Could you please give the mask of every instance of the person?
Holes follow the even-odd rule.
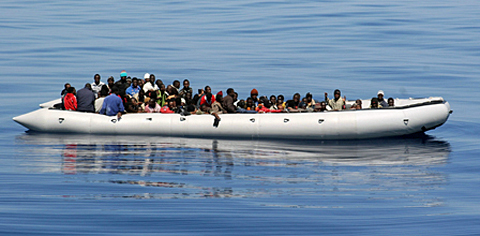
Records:
[[[134,97],[133,97],[129,99],[129,103],[128,101],[125,106],[127,114],[128,113],[138,113],[142,112],[141,106]]]
[[[341,110],[345,109],[345,103],[346,99],[345,95],[343,99],[341,99],[341,93],[339,89],[336,89],[334,92],[334,99],[329,99],[328,97],[328,93],[325,92],[325,102],[334,110]]]
[[[394,100],[391,96],[389,99],[388,97],[388,107],[394,107]]]
[[[253,98],[249,97],[248,97],[245,102],[245,109],[249,111],[254,111],[256,110],[256,106],[254,101]]]
[[[155,83],[155,76],[154,74],[150,74],[146,73],[144,76],[144,77],[148,77],[148,79],[145,79],[145,83],[143,87],[144,92],[147,94],[150,92],[153,92],[159,90],[159,88]]]
[[[223,97],[223,107],[227,112],[228,113],[236,113],[236,109],[237,110],[234,104],[234,100],[235,92],[233,88],[228,88],[226,92],[227,92],[227,97],[226,95],[224,99]]]
[[[68,88],[72,86],[68,83],[66,83],[64,84],[64,88],[61,92],[61,97],[63,98],[68,92]]]
[[[131,97],[138,99],[138,95],[141,89],[139,85],[138,87],[138,80],[135,76],[132,80],[132,82],[131,86],[126,89],[126,94]]]
[[[109,90],[107,86],[102,86],[102,88],[100,92],[99,93],[99,99],[98,97],[95,101],[95,113],[99,113],[102,107],[105,97],[109,95]]]
[[[388,107],[388,103],[384,100],[384,92],[381,90],[379,90],[377,94],[377,99],[380,106],[385,108]]]
[[[161,108],[160,112],[163,113],[175,113],[176,103],[175,99],[169,99],[167,102],[167,104]]]
[[[309,92],[308,92],[305,97],[306,99],[307,100],[303,102],[306,104],[306,109],[313,109],[314,105],[315,107],[316,101],[313,99],[313,95]]]
[[[222,105],[223,99],[223,92],[221,91],[216,94],[216,98],[211,107],[212,107],[210,111],[211,114],[224,114],[228,113],[226,109],[224,109]],[[220,118],[216,116],[218,119]]]
[[[115,85],[118,89],[119,95],[124,95],[126,90],[128,87],[129,86],[127,80],[127,72],[124,70],[122,70],[120,74],[120,80],[116,82],[115,81]]]
[[[326,112],[327,110],[327,103],[324,101],[321,102],[316,104],[314,108],[314,112]]]
[[[375,97],[371,99],[370,106],[371,109],[376,109],[381,108],[383,107],[379,104],[378,100],[379,99]]]
[[[285,107],[285,100],[284,95],[281,94],[277,96],[277,107],[279,103],[280,105],[281,103],[282,107],[286,108]]]
[[[62,100],[64,105],[65,110],[69,110],[76,111],[77,109],[77,100],[75,96],[75,94],[76,92],[74,87],[70,86],[67,90],[67,93]]]
[[[167,95],[165,85],[163,83],[160,85],[160,89],[157,92],[157,102],[162,108],[166,103],[167,99]]]
[[[149,100],[148,105],[145,106],[145,112],[148,113],[159,113],[161,109],[161,106],[157,103],[155,99],[154,100],[153,98]]]
[[[78,107],[77,106],[77,111],[88,112],[92,113],[95,112],[95,95],[93,91],[92,90],[91,84],[87,83],[84,88],[81,89],[77,91],[76,95]]]
[[[359,99],[357,99],[352,105],[350,108],[352,110],[358,110],[362,109],[362,101]]]
[[[277,104],[276,96],[275,95],[271,95],[269,100],[270,104],[270,109],[276,110],[278,109]]]
[[[184,87],[179,91],[180,98],[181,97],[185,99],[186,99],[187,92],[188,93],[189,93],[193,94],[193,90],[190,86],[190,83],[188,79],[184,79],[183,84]]]
[[[112,87],[112,93],[104,99],[104,102],[100,111],[100,114],[103,114],[109,116],[113,116],[117,115],[118,118],[121,118],[122,114],[125,110],[122,100],[118,95],[119,91],[120,90],[116,87]]]
[[[258,106],[259,103],[258,98],[258,90],[256,90],[255,88],[251,90],[250,97],[252,100],[256,108],[257,105]]]
[[[92,92],[94,93],[96,98],[98,98],[100,92],[102,88],[105,84],[106,83],[101,82],[101,76],[99,74],[95,74],[94,77],[94,83],[91,84]]]
[[[194,95],[193,99],[192,99],[194,104],[199,105],[200,98],[204,95],[204,89],[198,89],[198,93]]]
[[[178,94],[180,91],[180,81],[178,80],[174,80],[172,84],[173,87],[176,91]]]
[[[293,96],[292,100],[288,100],[285,104],[287,105],[284,107],[290,111],[297,110],[299,106],[300,102],[300,96],[302,96],[298,93],[295,93]]]
[[[200,107],[201,105],[205,105],[210,108],[211,108],[213,103],[215,102],[215,98],[216,97],[212,96],[211,92],[206,92],[204,96],[203,95],[201,99],[200,100]]]

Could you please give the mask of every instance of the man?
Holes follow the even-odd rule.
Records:
[[[146,94],[149,94],[155,91],[158,91],[159,89],[159,88],[155,83],[155,81],[156,79],[154,74],[148,74],[149,77],[148,82],[146,79],[143,89]],[[148,73],[144,75],[146,77]]]
[[[95,105],[94,107],[95,99],[95,95],[92,90],[91,85],[87,83],[84,88],[80,89],[76,94],[77,98],[78,106],[77,110],[80,111],[85,112],[89,112],[93,113],[95,110]]]
[[[378,100],[378,98],[374,98],[376,97],[372,98],[370,104],[371,104],[370,107],[371,109],[375,109],[382,108],[382,107],[383,106],[379,105]]]
[[[95,95],[96,99],[98,97],[99,93],[100,92],[102,88],[105,83],[101,82],[101,76],[99,74],[95,74],[94,77],[94,83],[92,84],[91,85],[92,90]]]
[[[326,112],[327,110],[327,105],[325,101],[323,101],[321,102],[316,104],[314,108],[314,112]]]
[[[193,94],[193,90],[190,86],[190,83],[188,79],[186,79],[183,81],[183,85],[184,87],[180,90],[179,95],[181,97],[185,99],[186,98],[186,94],[189,93]]]
[[[61,94],[62,100],[63,98],[67,93],[68,88],[72,86],[68,83],[66,83],[64,84],[64,88],[61,92]]]
[[[175,113],[176,107],[176,103],[175,99],[169,99],[167,102],[167,104],[161,108],[160,112],[163,113]]]
[[[95,113],[99,113],[102,107],[104,100],[109,94],[109,90],[107,86],[103,86],[99,94],[99,99],[98,97],[95,101]]]
[[[141,89],[139,85],[138,87],[138,80],[135,76],[132,80],[132,82],[131,86],[126,89],[126,94],[138,100],[138,95]]]
[[[213,96],[210,92],[206,92],[204,96],[203,95],[201,99],[200,100],[200,104],[198,105],[202,106],[200,105],[205,105],[210,108],[212,107],[212,105],[215,101],[215,97],[213,97]]]
[[[180,89],[180,81],[178,80],[174,80],[172,84],[172,85],[177,92],[179,93]]]
[[[160,113],[161,108],[159,104],[157,103],[155,99],[150,99],[147,106],[145,106],[145,112],[148,113]]]
[[[313,96],[309,91],[306,95],[306,108],[312,108],[313,110],[313,106],[314,107],[316,103],[314,99],[313,101]]]
[[[76,111],[77,109],[77,100],[75,96],[75,94],[76,92],[74,87],[70,87],[67,89],[67,93],[62,100],[65,108],[65,110],[69,110]]]
[[[295,93],[292,100],[290,100],[286,101],[286,109],[288,109],[290,111],[297,110],[299,106],[300,102],[300,95],[299,93]]]
[[[118,88],[113,86],[112,90],[112,94],[111,94],[105,98],[104,102],[100,111],[100,114],[104,114],[108,116],[113,116],[117,115],[118,118],[120,118],[125,109],[123,105],[122,99],[118,96],[119,92]]]
[[[236,113],[236,109],[237,110],[234,104],[234,102],[235,92],[233,88],[228,88],[227,91],[227,95],[223,100],[223,108],[229,113]]]
[[[394,107],[394,100],[391,96],[389,99],[388,97],[388,107]]]
[[[228,112],[223,108],[222,104],[223,100],[223,92],[221,91],[217,93],[216,98],[212,105],[212,109],[210,110],[211,114],[224,114]],[[215,116],[218,118],[220,117]]]
[[[128,87],[129,86],[127,80],[127,72],[124,70],[122,70],[120,74],[120,80],[115,83],[115,87],[117,87],[120,95],[124,95],[125,93],[125,91]]]
[[[334,99],[329,99],[328,97],[328,93],[325,93],[325,102],[334,110],[341,110],[345,109],[345,103],[346,99],[345,95],[343,99],[341,99],[341,93],[339,89],[336,89],[334,92]]]
[[[388,103],[384,100],[384,92],[381,90],[379,90],[377,94],[377,99],[380,106],[385,108],[388,107]]]
[[[250,99],[251,97],[255,105],[255,107],[258,106],[259,102],[258,104],[258,92],[255,88],[251,90]]]

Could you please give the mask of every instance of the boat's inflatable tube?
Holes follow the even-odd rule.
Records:
[[[259,138],[314,139],[362,139],[408,135],[433,129],[445,123],[451,113],[449,103],[440,98],[432,98],[428,99],[407,99],[398,101],[403,106],[393,108],[353,110],[307,113],[280,113],[258,114],[222,114],[218,127],[214,127],[214,117],[210,115],[200,115],[182,116],[178,114],[143,113],[122,115],[121,119],[97,114],[44,108],[13,118],[18,123],[33,131],[55,133],[115,134],[175,136],[200,137]]]

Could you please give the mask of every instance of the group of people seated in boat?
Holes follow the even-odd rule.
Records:
[[[198,89],[198,93],[194,95],[188,79],[183,80],[183,88],[181,88],[179,80],[175,80],[171,85],[165,85],[162,80],[156,78],[154,74],[145,73],[144,79],[130,78],[124,70],[120,72],[120,80],[115,82],[113,76],[109,77],[106,84],[102,82],[100,74],[95,74],[93,83],[88,83],[78,91],[67,82],[62,93],[62,100],[61,109],[104,114],[108,116],[120,116],[124,113],[180,113],[185,115],[196,114],[211,114],[220,119],[218,114],[235,113],[269,113],[292,112],[324,112],[330,110],[344,110],[349,109],[354,110],[363,109],[362,100],[358,99],[352,105],[347,105],[346,97],[341,98],[341,93],[338,89],[334,91],[334,96],[331,100],[326,92],[324,101],[315,101],[312,94],[308,93],[302,99],[300,93],[295,93],[291,99],[286,101],[284,95],[259,96],[257,89],[252,89],[248,98],[239,100],[238,95],[233,88],[227,89],[225,97],[222,91],[213,94],[210,85],[202,89]],[[390,98],[385,102],[384,97],[384,92],[380,90],[375,98],[371,99],[369,108],[373,109],[389,107],[394,107],[394,99]]]

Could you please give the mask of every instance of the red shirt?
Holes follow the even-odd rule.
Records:
[[[71,93],[67,93],[64,98],[64,106],[66,110],[70,110],[75,111],[77,110],[77,101],[75,95]]]
[[[211,101],[212,102],[209,102],[206,100],[206,96],[202,96],[200,103],[200,106],[204,104],[208,107],[211,107],[212,105],[215,101],[215,98],[212,94]]]
[[[160,111],[162,113],[174,113],[174,111],[173,111],[167,106],[163,106]]]

